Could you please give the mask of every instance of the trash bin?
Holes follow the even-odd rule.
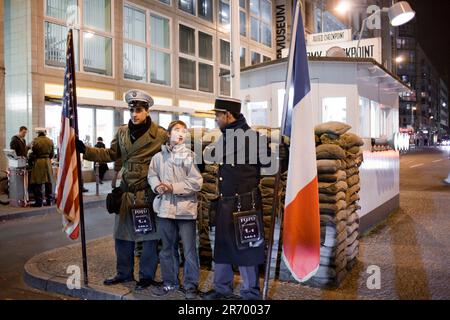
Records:
[[[26,166],[27,164],[27,159],[23,157],[17,157],[15,151],[10,149],[4,149],[4,152],[8,160],[9,174],[9,201],[11,206],[22,207],[26,206],[29,200],[28,195],[28,171]]]

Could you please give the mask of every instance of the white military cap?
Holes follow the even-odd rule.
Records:
[[[47,129],[46,131],[46,128],[40,127],[36,127],[35,129],[35,133],[46,133]]]
[[[146,92],[141,90],[135,89],[134,89],[127,91],[125,94],[125,100],[129,106],[130,107],[134,107],[139,102],[143,102],[148,104],[148,108],[154,105],[154,101],[152,97]]]

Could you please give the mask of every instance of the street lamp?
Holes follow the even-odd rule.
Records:
[[[350,9],[350,3],[347,1],[341,1],[336,7],[335,9],[338,13],[343,15],[343,14],[347,13]]]
[[[401,2],[396,3],[390,7],[384,7],[376,11],[371,15],[367,17],[363,20],[358,40],[357,49],[357,54],[358,58],[360,55],[359,53],[360,43],[364,29],[366,25],[367,20],[372,19],[373,17],[381,12],[388,13],[391,25],[395,27],[402,25],[408,22],[414,18],[415,14],[408,2],[404,1],[399,1]]]

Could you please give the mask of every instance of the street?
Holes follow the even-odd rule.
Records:
[[[415,294],[417,298],[430,298],[426,288],[432,285],[446,295],[446,284],[435,280],[432,274],[446,275],[448,259],[445,253],[450,244],[449,232],[448,228],[450,219],[447,205],[450,193],[450,186],[445,186],[442,181],[450,171],[449,149],[428,148],[415,150],[401,156],[400,185],[402,207],[388,223],[380,227],[383,232],[388,232],[395,241],[392,245],[392,267],[399,274],[406,255],[400,247],[406,247],[410,254],[419,258],[413,286],[399,275],[394,282],[400,297],[411,298]],[[0,223],[0,299],[66,299],[66,297],[32,289],[25,285],[22,279],[24,263],[37,254],[73,243],[61,232],[61,216],[54,214],[8,221]],[[86,210],[87,240],[95,239],[112,233],[113,217],[102,208]],[[379,259],[374,256],[360,255],[360,259]],[[419,288],[425,288],[424,291],[413,293]],[[427,268],[429,262],[433,266],[431,271]]]
[[[62,230],[61,223],[61,216],[56,213],[47,215],[8,221],[0,223],[0,299],[65,299],[65,297],[35,290],[27,286],[22,279],[24,265],[30,258],[39,253],[63,246],[75,243],[67,238]],[[86,236],[87,240],[93,239],[105,236],[112,233],[114,218],[103,207],[85,210],[86,226]]]

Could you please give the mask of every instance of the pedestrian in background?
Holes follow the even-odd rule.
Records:
[[[10,145],[10,149],[13,149],[18,157],[27,157],[28,149],[26,143],[25,137],[26,137],[28,131],[27,127],[23,126],[21,126],[19,130],[19,133],[15,135],[11,138]]]
[[[36,128],[35,130],[38,136],[32,141],[32,154],[29,156],[32,163],[31,178],[30,184],[34,194],[35,202],[32,206],[35,207],[41,207],[43,204],[42,185],[45,185],[46,206],[50,206],[52,203],[52,193],[53,175],[51,163],[51,160],[54,156],[54,146],[53,141],[46,136],[46,128]]]
[[[107,171],[108,171],[108,167],[107,163],[99,163],[99,168],[98,166],[99,174],[99,183],[102,184],[103,184],[104,177]],[[103,144],[103,139],[102,137],[98,137],[97,140],[97,142],[95,146],[96,148],[100,148],[105,149],[106,147],[104,143]],[[95,169],[95,164],[94,167]]]

